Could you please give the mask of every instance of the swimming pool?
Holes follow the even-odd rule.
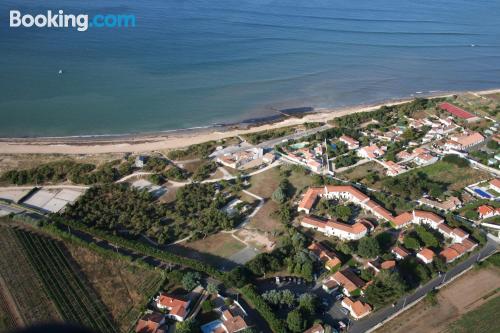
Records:
[[[484,198],[491,199],[492,197],[491,195],[484,191],[478,188],[475,188],[474,191],[475,192],[479,195]]]

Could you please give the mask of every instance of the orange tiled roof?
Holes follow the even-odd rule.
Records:
[[[451,232],[459,237],[465,237],[469,235],[469,234],[462,229],[460,228],[454,228]]]
[[[318,196],[322,191],[323,190],[322,188],[314,187],[310,187],[305,193],[303,198],[299,204],[299,208],[306,209],[311,209],[313,206]]]
[[[365,282],[361,279],[349,269],[344,269],[333,274],[333,279],[339,284],[350,292],[352,292],[358,288],[362,288],[365,284]]]
[[[488,205],[482,205],[478,207],[477,210],[480,215],[485,215],[491,213],[492,213],[496,210],[494,208]]]
[[[302,219],[302,223],[308,224],[319,228],[323,228],[326,226],[326,222],[322,220],[315,217],[310,216],[306,216]]]
[[[161,293],[158,300],[158,303],[163,306],[169,309],[169,314],[175,315],[180,317],[184,317],[187,313],[188,302],[168,295],[163,293]]]
[[[432,212],[417,210],[416,211],[415,209],[414,214],[416,217],[428,219],[433,221],[437,223],[442,222],[445,220],[440,216]]]
[[[396,246],[391,250],[400,256],[404,258],[410,254],[410,252],[403,247],[401,246]]]
[[[394,224],[398,225],[396,226],[401,226],[406,224],[412,221],[413,217],[413,215],[409,212],[405,212],[397,216],[392,220]]]
[[[358,300],[359,301],[354,301],[348,297],[346,297],[343,301],[346,305],[350,307],[356,316],[357,318],[362,317],[367,314],[372,310],[371,306]]]
[[[383,269],[390,269],[395,267],[396,266],[396,262],[393,260],[388,260],[383,262],[382,262],[380,266]]]
[[[435,255],[435,253],[431,250],[427,248],[423,248],[419,253],[419,254],[428,260],[432,260]]]
[[[461,255],[465,253],[467,250],[465,246],[459,243],[455,243],[448,247],[454,249],[455,251]]]
[[[359,141],[358,141],[351,137],[344,135],[342,135],[339,139],[348,143],[348,144],[355,145],[359,144]]]
[[[467,238],[462,241],[462,245],[464,246],[467,251],[471,251],[473,248],[477,246],[477,243],[476,243],[469,238]]]
[[[323,333],[324,331],[324,329],[322,325],[318,323],[316,324],[315,324],[310,328],[307,330],[303,332],[305,333]]]
[[[248,327],[248,326],[244,319],[240,316],[233,316],[233,314],[228,310],[227,310],[223,312],[224,325],[227,329],[228,333],[232,333],[237,332]]]
[[[356,188],[352,186],[346,185],[325,185],[327,192],[346,192],[357,198],[358,200],[362,201],[369,198],[368,196]]]
[[[445,248],[442,252],[441,250],[440,254],[445,260],[447,262],[453,261],[455,259],[459,256],[459,253],[455,250],[451,248],[447,247],[449,248]]]
[[[160,324],[163,319],[163,315],[159,314],[161,313],[154,312],[153,313],[147,314],[140,318],[135,329],[135,333],[164,333],[164,329],[160,329]]]
[[[492,185],[496,187],[500,188],[500,179],[496,178],[497,179],[494,179],[490,181],[490,185]]]
[[[367,229],[362,223],[358,222],[355,223],[351,225],[351,224],[342,223],[337,221],[331,220],[327,221],[327,226],[332,228],[335,229],[343,230],[343,231],[355,234],[359,234],[367,231]]]

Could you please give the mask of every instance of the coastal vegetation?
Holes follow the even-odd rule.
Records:
[[[258,144],[265,141],[278,138],[292,134],[296,132],[296,126],[286,126],[288,127],[283,127],[252,133],[242,135],[243,138],[252,144]]]
[[[10,170],[5,172],[0,178],[0,180],[6,182],[17,185],[35,184],[40,185],[45,184],[66,182],[68,181],[77,184],[84,184],[109,183],[133,172],[132,166],[134,161],[129,160],[123,161],[119,160],[115,160],[103,164],[99,166],[89,163],[80,163],[70,160],[60,160],[42,164],[30,169]]]
[[[168,158],[174,160],[180,160],[195,159],[206,158],[216,149],[217,145],[217,141],[210,141],[202,143],[191,145],[184,149],[180,149],[169,151],[167,154]]]

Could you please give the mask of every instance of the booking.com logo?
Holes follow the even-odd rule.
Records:
[[[86,31],[90,28],[105,28],[136,27],[136,19],[135,15],[125,14],[97,14],[91,17],[86,14],[65,14],[63,10],[59,10],[55,13],[50,10],[48,10],[46,14],[39,14],[35,15],[27,14],[23,14],[18,10],[10,10],[10,27],[13,28],[23,27],[52,28],[76,28],[76,30],[81,32]]]

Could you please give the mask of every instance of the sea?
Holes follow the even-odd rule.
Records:
[[[449,91],[480,90],[500,87],[500,0],[150,0],[1,0],[0,5],[0,137],[74,136],[128,134],[166,131],[240,122],[244,120],[271,116],[282,108],[336,108]],[[92,28],[80,33],[77,29],[34,28],[9,28],[9,10],[35,14],[60,9],[67,13],[110,14],[130,14],[136,16],[136,26],[127,28]]]

